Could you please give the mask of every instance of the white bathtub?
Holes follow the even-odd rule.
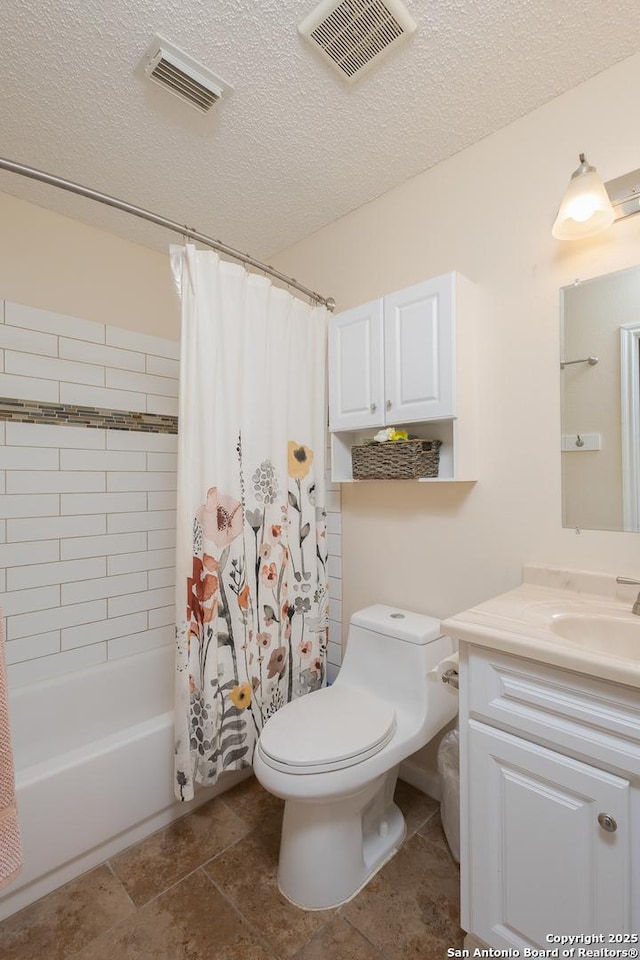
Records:
[[[24,866],[21,875],[0,894],[0,921],[18,910],[180,816],[247,776],[245,772],[227,775],[217,787],[199,791],[195,801],[188,804],[175,802],[173,792],[173,648],[165,647],[19,689],[10,695],[9,703],[18,808],[24,852]]]

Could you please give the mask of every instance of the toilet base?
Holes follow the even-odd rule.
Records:
[[[406,828],[403,816],[393,799],[398,770],[397,766],[384,775],[369,783],[355,793],[329,801],[287,800],[285,805],[278,871],[278,885],[283,895],[293,904],[307,910],[321,910],[339,906],[353,898],[371,878],[395,853],[404,840]]]

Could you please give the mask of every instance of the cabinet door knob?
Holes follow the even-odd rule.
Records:
[[[606,831],[612,833],[617,830],[617,823],[615,819],[611,816],[604,813],[600,813],[597,818],[600,826]]]
[[[375,412],[377,408],[377,404],[374,402],[370,404],[370,410],[373,414]]]
[[[392,404],[391,400],[387,400],[386,403],[386,409],[389,410],[391,409],[392,405]]]

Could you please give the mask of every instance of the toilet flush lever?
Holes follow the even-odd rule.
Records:
[[[442,677],[442,682],[449,684],[456,689],[460,688],[459,687],[459,675],[457,670],[452,667],[443,672]]]

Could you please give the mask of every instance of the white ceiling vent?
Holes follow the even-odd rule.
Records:
[[[401,0],[326,0],[322,0],[318,7],[299,24],[299,32],[308,39],[339,74],[350,83],[354,81],[399,43],[415,31],[417,26]]]
[[[154,39],[143,59],[144,74],[151,80],[202,112],[207,112],[213,104],[220,100],[224,92],[233,89],[207,68],[190,57],[177,47],[158,35]]]

